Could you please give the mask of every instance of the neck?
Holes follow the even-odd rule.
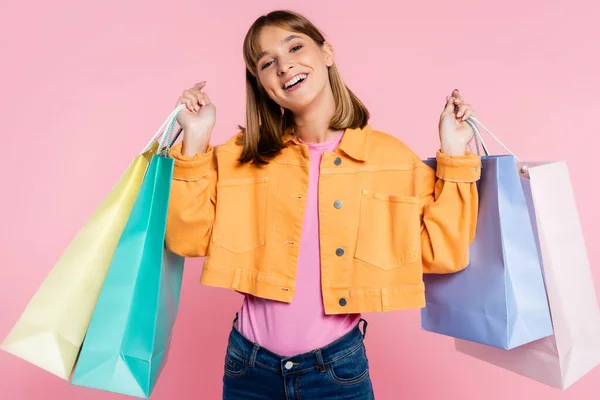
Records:
[[[318,96],[317,96],[307,109],[294,114],[294,118],[298,137],[305,143],[320,143],[332,140],[342,131],[329,129],[329,123],[335,111],[335,101],[330,87],[329,86]]]

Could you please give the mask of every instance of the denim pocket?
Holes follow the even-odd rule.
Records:
[[[347,354],[336,360],[328,364],[327,369],[328,375],[336,384],[345,385],[360,383],[369,377],[369,367],[364,344],[362,343]]]
[[[248,363],[246,358],[238,351],[230,345],[227,348],[225,360],[225,367],[224,365],[225,374],[232,377],[242,376],[246,371]]]

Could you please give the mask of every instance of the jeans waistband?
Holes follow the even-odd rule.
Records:
[[[249,360],[249,367],[253,367],[258,364],[262,367],[268,368],[280,372],[284,375],[301,372],[317,368],[324,372],[327,365],[355,351],[360,350],[363,345],[363,340],[366,333],[367,321],[361,318],[358,325],[342,337],[331,343],[321,348],[293,356],[285,357],[272,352],[251,341],[240,333],[235,326],[237,315],[229,337],[229,343],[231,350],[236,352],[241,356]],[[361,331],[360,327],[361,321],[363,324],[363,330]]]

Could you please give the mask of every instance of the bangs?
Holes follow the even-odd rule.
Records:
[[[325,41],[323,34],[314,27],[309,21],[297,16],[292,16],[281,18],[281,16],[271,19],[267,16],[263,16],[257,20],[249,30],[244,41],[243,50],[244,59],[247,69],[251,72],[253,76],[257,75],[257,60],[260,54],[263,50],[260,46],[260,34],[263,28],[268,27],[274,27],[286,30],[295,33],[299,33],[307,36],[321,46]]]

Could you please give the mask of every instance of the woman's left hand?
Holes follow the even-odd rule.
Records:
[[[465,103],[463,97],[456,88],[446,99],[446,105],[440,117],[439,126],[439,133],[441,144],[441,152],[455,156],[461,156],[466,154],[466,147],[473,137],[473,130],[465,121],[470,117],[475,115],[472,106]]]

